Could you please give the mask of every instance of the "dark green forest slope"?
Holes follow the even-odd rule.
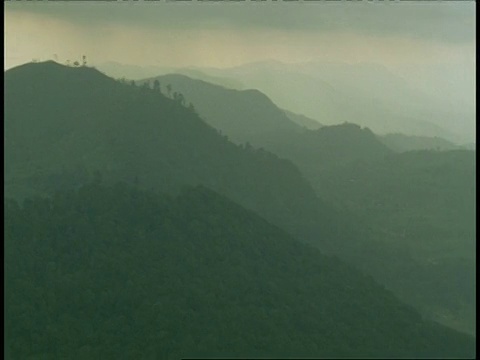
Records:
[[[320,127],[324,126],[316,120],[310,118],[304,115],[295,113],[284,109],[283,110],[289,119],[302,126],[308,129],[313,130],[319,129]]]
[[[203,184],[230,198],[303,239],[329,239],[334,235],[349,238],[353,231],[341,224],[333,209],[318,199],[313,190],[293,164],[266,151],[235,145],[224,136],[201,120],[195,112],[182,106],[181,99],[171,99],[155,90],[116,81],[88,67],[70,68],[52,62],[23,65],[7,71],[5,75],[5,193],[19,197],[34,193],[46,194],[56,189],[74,186],[82,183],[95,171],[99,171],[106,181],[138,182],[142,187],[176,192],[182,184]]]
[[[171,75],[158,78],[165,87],[169,83],[174,90],[185,91],[187,101],[191,101],[205,120],[238,142],[249,142],[258,147],[262,147],[296,164],[319,195],[357,217],[355,222],[370,225],[373,231],[368,237],[379,241],[370,243],[337,242],[331,250],[369,273],[396,293],[434,319],[471,333],[475,332],[475,166],[474,151],[420,151],[398,154],[394,152],[417,148],[440,147],[444,150],[454,148],[452,144],[438,138],[410,137],[401,134],[379,137],[370,130],[351,123],[323,127],[314,131],[282,128],[283,116],[277,107],[263,95],[253,99],[250,93],[227,89],[183,76]],[[214,98],[222,98],[221,106],[211,105]],[[265,106],[256,108],[255,104],[262,101]],[[269,119],[269,127],[265,127],[264,119]],[[231,126],[232,121],[237,123],[237,128]],[[248,125],[248,132],[241,129]]]
[[[159,81],[162,92],[167,93],[167,86],[171,86],[172,90],[183,94],[187,102],[191,102],[205,121],[226,135],[234,142],[238,144],[249,142],[254,145],[263,146],[262,142],[273,135],[303,132],[303,127],[290,119],[283,110],[279,109],[266,95],[257,90],[252,89],[246,90],[234,90],[178,74],[171,74],[145,80],[151,83],[155,80]]]
[[[262,147],[283,158],[293,161],[315,186],[318,176],[333,167],[356,160],[364,160],[379,159],[393,152],[379,141],[376,136],[367,128],[362,129],[359,125],[345,123],[341,125],[327,126],[314,130],[308,130],[290,120],[287,113],[280,109],[265,95],[259,91],[249,90],[234,90],[187,77],[183,75],[171,74],[153,78],[148,81],[158,80],[163,92],[169,84],[174,91],[178,91],[184,94],[186,101],[192,103],[205,121],[221,131],[235,142],[241,144],[249,142],[256,147]]]
[[[362,201],[371,201],[360,197],[362,187],[352,188],[354,205],[341,200],[348,193],[344,188],[352,184],[349,164],[381,159],[392,152],[379,142],[371,131],[352,124],[346,124],[298,134],[294,130],[272,143],[304,161],[304,169],[319,171],[315,184],[322,195],[345,205],[349,211],[339,211],[319,199],[294,164],[267,151],[233,144],[202,120],[194,111],[183,106],[181,97],[156,90],[115,81],[88,67],[71,68],[48,62],[22,66],[5,72],[5,194],[21,198],[30,194],[48,194],[56,190],[77,187],[86,182],[95,171],[102,174],[104,182],[110,183],[122,180],[146,188],[176,193],[185,184],[194,185],[203,184],[240,204],[294,235],[297,239],[311,243],[326,252],[335,253],[366,271],[426,314],[433,312],[438,321],[448,310],[456,320],[467,304],[469,310],[460,317],[463,323],[458,329],[474,332],[474,275],[472,258],[465,262],[460,257],[444,260],[438,256],[421,262],[402,242],[384,242],[389,239],[399,240],[385,230],[368,229],[369,223],[381,224],[369,218],[375,214],[363,212]],[[384,194],[381,181],[371,188],[372,195]],[[461,292],[449,291],[452,286],[460,286]],[[462,187],[451,187],[456,192]]]
[[[396,133],[388,134],[378,137],[380,141],[393,150],[397,152],[402,152],[418,150],[435,150],[442,151],[449,150],[468,149],[465,147],[457,145],[445,139],[438,137],[415,136]]]
[[[397,237],[411,246],[420,257],[430,256],[434,258],[448,254],[452,256],[475,257],[475,153],[466,149],[446,152],[426,151],[415,151],[392,155],[376,162],[362,163],[358,162],[353,165],[339,168],[335,174],[335,181],[331,181],[331,190],[337,194],[342,194],[344,203],[375,223],[376,227]],[[436,248],[437,254],[431,252]]]
[[[203,187],[185,189],[176,197],[162,196],[121,185],[106,188],[97,182],[82,187],[76,191],[57,193],[52,199],[44,198],[26,199],[21,207],[14,201],[5,202],[5,342],[7,359],[178,359],[184,357],[297,357],[334,358],[345,357],[376,358],[473,358],[475,351],[474,339],[439,325],[423,321],[417,312],[401,303],[391,294],[373,281],[335,259],[323,256],[315,249],[298,243],[281,230],[223,197]]]

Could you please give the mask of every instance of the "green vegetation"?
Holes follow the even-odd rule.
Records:
[[[313,233],[315,227],[328,228],[328,220],[319,222],[321,212],[327,212],[324,205],[319,203],[313,190],[293,164],[265,151],[237,146],[202,121],[197,114],[159,92],[142,86],[137,87],[115,81],[88,67],[70,68],[50,62],[22,66],[5,72],[5,192],[9,195],[20,197],[34,193],[47,194],[61,187],[65,188],[77,186],[95,171],[100,171],[107,182],[121,180],[132,183],[137,182],[143,187],[175,192],[184,184],[196,185],[203,184],[231,198],[277,224],[283,224],[287,229],[297,233]]]
[[[403,304],[372,280],[335,259],[323,256],[315,249],[298,243],[285,233],[252,213],[205,188],[184,189],[178,197],[161,196],[124,185],[102,186],[97,181],[73,191],[56,193],[52,199],[38,198],[26,199],[21,207],[14,201],[5,202],[5,345],[11,359],[178,359],[182,357],[293,357],[337,358],[346,357],[387,358],[467,358],[475,356],[475,339],[436,324],[423,321],[418,313]]]
[[[186,100],[193,103],[204,121],[226,135],[234,142],[238,144],[249,142],[254,145],[265,146],[258,141],[265,136],[271,137],[271,133],[276,134],[302,132],[302,126],[291,120],[284,111],[277,108],[267,96],[257,90],[234,90],[200,80],[193,79],[184,75],[170,74],[143,81],[159,80],[163,84],[171,84],[172,89],[185,95]]]
[[[349,214],[340,214],[331,206],[318,198],[312,188],[293,164],[265,150],[246,145],[235,145],[224,135],[204,122],[195,112],[159,92],[143,86],[137,87],[111,79],[97,71],[88,67],[71,68],[49,62],[20,66],[5,73],[5,194],[19,198],[33,194],[50,194],[60,188],[74,188],[80,185],[95,172],[99,171],[107,183],[122,181],[139,184],[143,188],[175,193],[184,185],[205,185],[256,213],[305,242],[315,243],[327,251],[344,242],[356,242],[367,237],[368,230],[355,221],[345,221]],[[158,80],[166,86],[168,92],[168,81]],[[172,94],[180,91],[170,88]],[[298,126],[284,118],[292,126]]]
[[[356,265],[393,291],[405,301],[413,305],[428,317],[470,333],[475,334],[475,183],[475,168],[474,153],[470,151],[420,151],[395,154],[410,149],[436,147],[446,150],[456,148],[453,144],[439,138],[396,135],[378,136],[368,129],[350,123],[328,126],[312,131],[292,126],[286,128],[285,114],[263,94],[231,90],[178,75],[161,76],[175,88],[186,93],[186,98],[193,101],[201,117],[238,143],[249,142],[255,147],[261,147],[295,163],[319,195],[339,208],[331,218],[333,223],[357,227],[348,236],[340,237],[330,231],[326,238],[299,237]],[[365,227],[370,227],[370,231],[365,232]]]
[[[371,63],[346,64],[315,61],[305,63],[287,64],[276,61],[267,61],[240,65],[234,68],[218,69],[203,68],[202,71],[211,75],[236,79],[242,82],[246,88],[252,88],[260,90],[282,108],[302,114],[317,120],[324,125],[333,125],[345,122],[354,122],[367,127],[379,134],[399,132],[422,136],[437,136],[457,142],[465,142],[474,140],[475,108],[473,98],[474,80],[461,67],[439,68],[429,62],[418,74],[418,82],[415,86],[382,65]],[[425,73],[430,73],[432,77],[427,82],[438,84],[425,93],[421,89]],[[467,86],[461,91],[448,91],[455,83]],[[438,83],[439,79],[445,78],[446,72],[452,81]],[[410,71],[416,74],[422,66],[416,65]],[[468,88],[468,95],[463,92]]]
[[[288,118],[294,122],[308,129],[312,130],[316,130],[323,126],[322,124],[321,124],[316,120],[310,118],[301,114],[297,114],[290,111],[284,109],[284,111]]]
[[[173,195],[180,193],[183,186],[203,185],[249,209],[301,241],[312,244],[326,254],[334,254],[372,276],[404,301],[416,307],[425,316],[466,332],[475,333],[474,212],[474,154],[468,151],[450,152],[419,152],[396,154],[379,141],[371,131],[353,124],[345,124],[307,131],[291,121],[264,96],[257,91],[236,92],[245,97],[241,107],[228,103],[230,97],[215,99],[220,110],[235,109],[237,120],[249,114],[257,114],[248,120],[251,126],[261,120],[263,132],[258,132],[255,142],[234,145],[222,131],[209,126],[197,103],[192,107],[184,107],[191,100],[187,94],[164,79],[153,83],[154,89],[125,81],[116,81],[89,67],[67,67],[51,62],[22,66],[5,72],[5,195],[19,199],[39,195],[50,195],[59,190],[77,189],[94,177],[97,183],[114,184],[120,181],[136,185],[139,189],[160,191]],[[282,115],[281,125],[275,126],[276,113]],[[261,140],[267,150],[256,148]],[[344,353],[337,349],[331,353],[340,356]],[[302,172],[309,179],[313,187],[304,179]],[[327,200],[318,199],[316,192]]]
[[[378,137],[380,141],[393,150],[397,152],[402,152],[418,150],[435,150],[439,151],[452,150],[457,150],[463,148],[445,139],[437,137],[415,136],[409,136],[402,134],[397,133],[395,134],[389,134]]]

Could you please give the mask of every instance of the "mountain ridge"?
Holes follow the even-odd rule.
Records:
[[[143,188],[176,193],[184,185],[204,185],[235,201],[292,234],[299,240],[315,245],[326,253],[334,253],[346,259],[355,258],[353,262],[359,267],[374,264],[368,271],[390,287],[391,281],[400,279],[397,267],[404,267],[408,277],[417,266],[404,250],[389,247],[385,242],[393,235],[372,233],[367,220],[349,210],[340,210],[317,196],[303,174],[309,167],[318,172],[317,190],[322,190],[325,196],[339,196],[338,188],[345,193],[343,186],[354,195],[358,188],[348,181],[354,178],[345,167],[355,165],[354,169],[368,169],[369,160],[382,158],[387,150],[368,130],[355,125],[347,124],[311,131],[280,133],[280,137],[266,139],[265,148],[281,150],[304,161],[301,172],[291,161],[282,159],[268,151],[256,148],[248,144],[235,145],[205,120],[197,115],[195,110],[184,108],[181,97],[173,99],[156,90],[107,78],[97,76],[98,72],[88,72],[94,78],[85,82],[85,76],[77,76],[89,68],[71,68],[55,72],[47,82],[43,70],[40,81],[31,76],[24,76],[22,81],[16,81],[16,76],[5,82],[5,194],[51,193],[59,189],[77,187],[89,180],[98,169],[107,183],[123,180],[129,183],[136,183]],[[429,295],[430,289],[425,286],[408,294],[418,296]],[[416,273],[407,283],[395,284],[402,287],[418,284]],[[357,136],[366,141],[366,151],[361,151],[361,142],[353,141]],[[461,283],[468,292],[470,277]],[[58,75],[65,71],[75,76],[65,78]],[[42,69],[41,64],[35,64],[37,70]],[[374,190],[383,189],[382,184]]]
[[[328,241],[329,233],[338,233],[332,217],[335,212],[331,207],[321,201],[295,165],[266,151],[235,145],[199,118],[196,113],[182,106],[178,100],[169,99],[158,91],[119,82],[102,75],[100,82],[72,79],[68,86],[62,76],[53,73],[49,82],[37,81],[28,75],[21,81],[16,81],[14,73],[7,73],[5,99],[5,192],[29,193],[33,184],[39,192],[51,191],[52,178],[59,184],[74,184],[82,178],[82,173],[102,172],[105,178],[132,182],[137,180],[145,187],[176,191],[182,184],[191,185],[204,184],[257,212],[275,224],[280,224],[301,238],[319,241],[319,233],[322,241]],[[90,71],[87,67],[68,69],[59,68],[70,73]],[[27,107],[22,100],[26,97],[31,99]],[[42,64],[34,64],[35,69],[41,69]],[[92,69],[89,74],[98,74]]]
[[[11,201],[5,203],[6,301],[6,348],[16,357],[57,358],[140,358],[145,357],[175,359],[186,357],[245,357],[298,356],[330,358],[363,357],[467,358],[475,353],[473,338],[423,320],[418,314],[372,280],[335,259],[322,255],[318,250],[299,243],[255,214],[204,187],[187,188],[173,198],[119,184],[107,187],[97,182],[86,185],[75,191],[60,192],[50,199],[28,199],[22,207]]]

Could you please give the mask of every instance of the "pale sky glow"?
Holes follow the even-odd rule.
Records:
[[[360,62],[374,62],[390,67],[430,62],[467,64],[471,66],[475,58],[474,16],[467,11],[474,8],[471,3],[440,5],[429,4],[431,11],[417,11],[426,9],[426,5],[409,6],[397,3],[395,8],[384,3],[366,3],[362,7],[344,2],[319,4],[277,4],[273,3],[258,5],[199,4],[191,3],[177,4],[158,2],[154,4],[110,3],[19,3],[5,4],[5,67],[9,68],[30,61],[34,58],[42,60],[53,59],[53,54],[57,54],[59,61],[80,59],[84,53],[92,63],[110,61],[142,65],[230,67],[245,63],[273,59],[288,63],[309,61],[313,59],[351,63]]]
[[[429,95],[437,104],[425,112],[425,120],[438,122],[466,138],[472,139],[475,127],[475,20],[475,3],[471,1],[366,1],[271,2],[259,3],[248,1],[239,3],[225,2],[200,2],[194,0],[187,2],[162,1],[146,2],[141,1],[107,2],[85,1],[33,2],[25,1],[5,3],[5,34],[4,65],[6,69],[36,60],[55,60],[61,63],[80,61],[85,54],[88,64],[99,67],[114,63],[157,69],[194,67],[201,68],[229,68],[251,63],[272,60],[300,67],[300,63],[369,64],[382,67],[409,84],[411,88]]]

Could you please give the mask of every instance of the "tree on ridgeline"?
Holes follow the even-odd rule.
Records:
[[[153,86],[153,90],[160,92],[161,91],[160,87],[160,83],[158,79],[156,79],[155,81],[154,79]]]

